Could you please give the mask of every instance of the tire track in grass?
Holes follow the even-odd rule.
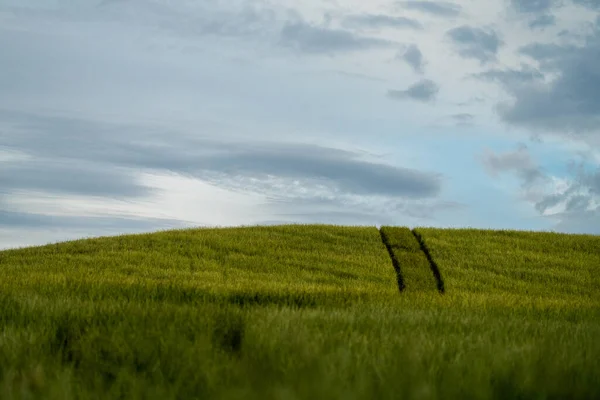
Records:
[[[443,279],[440,272],[439,268],[437,264],[433,259],[429,250],[429,249],[425,243],[423,237],[416,229],[412,229],[412,233],[416,239],[419,244],[422,251],[425,255],[429,263],[432,272],[435,278],[438,291],[443,294],[445,291]]]
[[[438,292],[443,293],[443,282],[440,287],[441,276],[440,278],[438,268],[432,266],[432,261],[425,250],[419,239],[409,228],[384,226],[380,230],[382,239],[390,255],[397,276],[399,291],[420,292],[435,291],[437,286]]]
[[[400,265],[391,245],[388,237],[384,229],[382,227],[379,231],[383,242],[388,252],[394,268],[396,275],[397,283],[399,291],[402,292],[405,288],[404,281],[403,277],[401,273]]]

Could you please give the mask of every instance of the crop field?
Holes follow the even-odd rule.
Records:
[[[347,227],[320,225],[292,225],[286,226],[180,230],[82,240],[0,252],[0,399],[321,399],[465,399],[587,399],[600,398],[600,236],[504,231]]]

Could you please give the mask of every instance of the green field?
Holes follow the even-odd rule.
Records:
[[[421,229],[295,225],[287,226],[184,230],[83,240],[0,252],[0,399],[101,399],[108,398],[185,399],[227,398],[236,399],[465,399],[585,399],[600,398],[600,236],[500,231]]]

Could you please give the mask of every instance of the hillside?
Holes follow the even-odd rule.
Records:
[[[294,225],[286,226],[182,230],[91,239],[0,252],[0,398],[145,398],[168,399],[191,398],[424,398],[600,398],[600,236],[502,231],[422,229]]]

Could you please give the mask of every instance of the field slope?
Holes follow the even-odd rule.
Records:
[[[340,398],[349,399],[501,399],[600,398],[600,287],[600,237],[501,231],[384,228],[299,225],[289,226],[183,230],[85,240],[0,252],[0,399],[97,399],[112,398],[179,399],[209,398],[270,399]],[[431,263],[437,268],[445,289],[441,294]]]
[[[451,294],[492,301],[496,300],[504,304],[526,304],[535,303],[541,306],[550,306],[579,308],[584,307],[597,307],[600,303],[600,237],[588,235],[569,235],[553,233],[537,233],[467,229],[415,229],[416,234],[420,237],[438,266],[443,272],[446,286]]]
[[[0,252],[0,263],[4,277],[0,285],[3,292],[10,291],[41,293],[56,299],[63,297],[94,300],[122,298],[139,301],[150,299],[165,301],[188,301],[196,302],[225,300],[236,303],[258,303],[321,304],[331,299],[336,303],[370,297],[388,298],[397,292],[389,259],[376,228],[356,228],[321,226],[280,226],[219,229],[179,230],[158,233],[83,240],[13,251]]]

